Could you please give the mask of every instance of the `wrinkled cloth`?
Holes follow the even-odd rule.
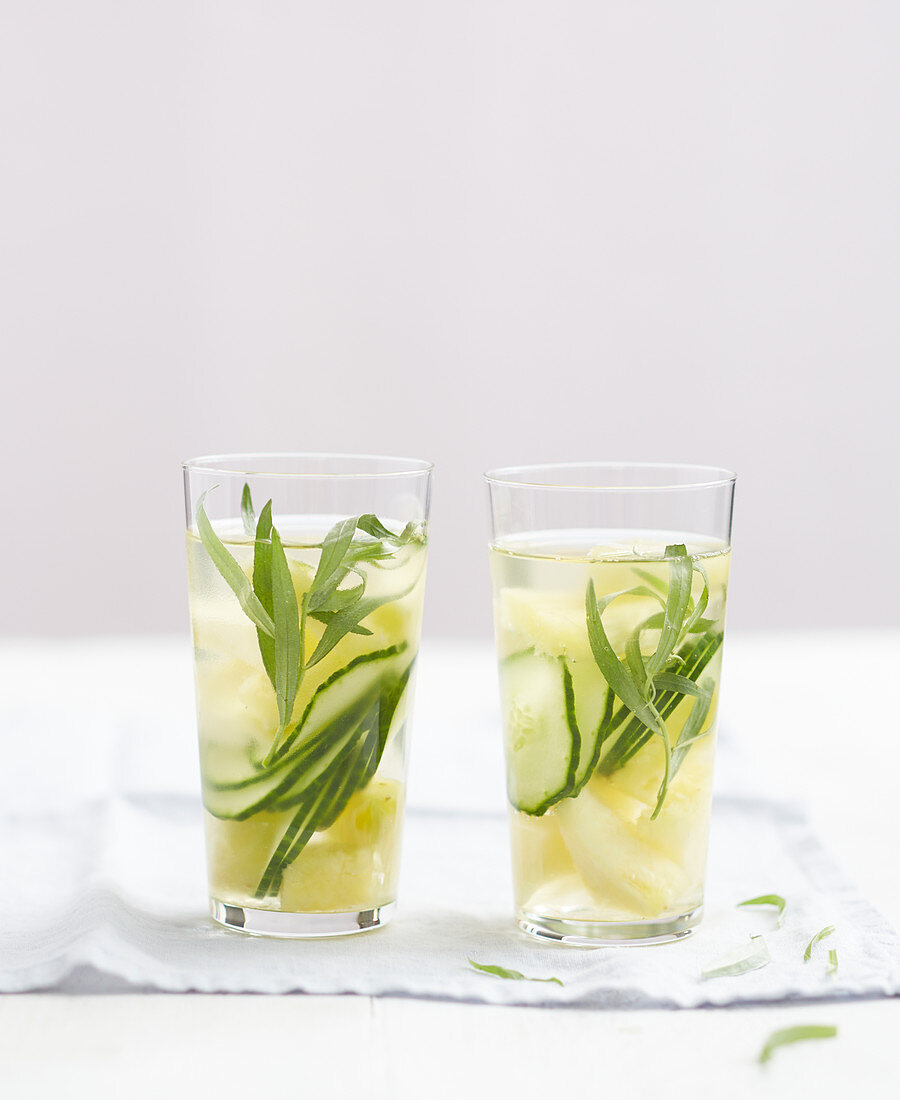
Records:
[[[12,871],[24,889],[0,900],[0,990],[9,991],[88,985],[93,989],[136,987],[173,991],[349,993],[427,997],[506,1004],[558,1004],[626,1007],[721,1005],[900,993],[900,938],[839,876],[800,814],[784,806],[737,798],[720,799],[714,809],[708,908],[699,932],[681,941],[644,949],[563,947],[531,941],[513,927],[505,818],[499,815],[413,811],[408,818],[398,913],[388,927],[352,937],[300,942],[250,937],[218,926],[206,914],[199,805],[184,796],[149,796],[94,803],[63,815],[31,815],[2,820],[5,882]],[[703,966],[761,932],[773,959],[767,967],[735,977],[701,978]],[[737,909],[735,903],[778,887],[788,902],[782,929],[771,909]],[[563,984],[505,980],[475,972],[467,960],[517,969],[530,977],[558,977]],[[837,930],[803,962],[804,947],[816,931],[832,923]],[[830,946],[839,952],[839,970],[829,976],[826,963]]]
[[[413,755],[397,914],[387,927],[351,937],[311,941],[264,940],[220,927],[208,916],[189,651],[183,640],[94,640],[8,646],[0,670],[0,729],[5,749],[0,792],[0,991],[149,989],[179,991],[350,993],[443,998],[504,1004],[560,1004],[602,1006],[693,1006],[900,994],[900,937],[840,875],[799,809],[758,796],[766,784],[750,774],[726,728],[720,738],[705,917],[696,934],[675,943],[643,948],[576,948],[533,941],[514,927],[495,672],[489,646],[446,643],[422,658],[413,725]],[[703,967],[761,932],[773,959],[765,968],[735,977],[701,978]],[[783,928],[769,909],[736,909],[737,901],[775,892],[788,899]],[[558,977],[564,984],[497,979],[470,969],[469,958],[539,978]],[[836,928],[804,964],[804,946],[826,924]],[[828,948],[838,950],[838,971],[828,975]]]

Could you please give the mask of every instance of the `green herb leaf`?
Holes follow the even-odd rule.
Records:
[[[615,598],[625,593],[615,593],[598,601],[592,579],[588,583],[586,598],[586,619],[589,642],[595,661],[611,689],[627,708],[652,732],[665,738],[665,731],[656,712],[630,674],[628,668],[620,661],[610,643],[603,626],[600,611]]]
[[[648,678],[646,668],[641,650],[641,638],[643,623],[633,631],[626,646],[626,663],[635,685],[639,687],[642,693],[646,693],[646,687]]]
[[[804,952],[803,959],[804,963],[810,961],[814,945],[818,942],[834,933],[835,929],[833,925],[829,925],[818,931],[809,942]]]
[[[386,603],[394,601],[399,597],[395,594],[382,598],[357,598],[356,602],[342,610],[333,612],[316,612],[314,617],[327,625],[312,655],[305,666],[308,670],[328,655],[347,633],[370,635],[372,631],[360,625],[361,620]]]
[[[401,542],[419,538],[419,528],[407,527],[401,536],[393,535],[373,514],[341,521],[330,530],[323,543],[322,557],[306,599],[310,616],[326,626],[315,649],[304,667],[308,669],[320,662],[347,634],[370,635],[372,631],[361,624],[363,619],[388,602],[395,602],[410,592],[418,580],[418,576],[402,591],[379,597],[365,597],[366,577],[356,566],[362,561],[376,561],[390,559]],[[347,588],[340,588],[351,572],[360,578],[360,584]],[[354,531],[361,526],[365,539],[354,538]]]
[[[216,568],[236,596],[244,612],[259,629],[274,638],[275,626],[270,615],[263,606],[254,592],[250,581],[241,567],[217,536],[205,512],[203,502],[209,490],[202,494],[197,503],[196,515],[198,531],[202,543]]]
[[[702,977],[707,978],[726,976],[735,976],[764,967],[772,960],[766,942],[762,936],[752,936],[749,944],[735,949],[718,958],[702,969]]]
[[[650,588],[654,589],[657,595],[662,598],[663,607],[668,595],[668,585],[659,577],[648,570],[638,568],[634,568],[634,573],[642,578]]]
[[[743,901],[738,903],[738,907],[764,906],[773,906],[778,910],[777,926],[781,927],[783,922],[784,914],[786,907],[786,901],[782,896],[775,894],[764,895]]]
[[[703,694],[701,689],[690,679],[682,675],[669,672],[660,672],[653,679],[654,686],[659,690],[672,691],[680,694],[698,697]]]
[[[708,734],[709,730],[701,732],[710,708],[715,686],[711,678],[706,678],[697,685],[697,697],[685,722],[678,740],[672,751],[672,777],[676,774],[691,745]]]
[[[769,1036],[760,1052],[758,1059],[761,1064],[768,1062],[776,1049],[782,1046],[801,1041],[816,1039],[832,1038],[837,1035],[837,1028],[833,1026],[815,1025],[801,1025],[775,1031]]]
[[[245,534],[250,538],[254,538],[255,528],[255,519],[250,488],[248,483],[244,483],[241,500],[241,508],[242,520]]]
[[[287,559],[279,534],[273,525],[271,529],[271,560],[272,593],[275,627],[275,689],[279,715],[279,734],[283,731],[290,720],[301,674],[302,644],[299,611],[294,586]]]
[[[661,737],[664,750],[664,770],[651,820],[655,820],[661,811],[671,781],[690,746],[698,737],[711,705],[712,689],[696,685],[689,673],[686,657],[675,650],[698,626],[708,605],[709,585],[705,570],[694,562],[683,543],[666,546],[665,557],[669,564],[669,586],[645,570],[636,571],[648,584],[597,599],[593,584],[589,581],[586,596],[586,619],[588,638],[595,661],[612,691],[649,733]],[[624,662],[613,650],[602,623],[602,612],[609,603],[624,594],[649,596],[660,601],[664,609],[662,613],[651,616],[635,629],[627,642]],[[693,695],[697,699],[688,719],[694,719],[690,729],[685,728],[679,740],[682,749],[675,755],[664,719],[678,703],[672,697]],[[626,761],[647,740],[638,730],[636,734],[625,728],[603,761],[604,775]],[[644,630],[659,628],[660,634],[655,653],[645,661],[641,648],[641,635]],[[691,598],[694,569],[702,575],[703,589],[695,607]],[[610,732],[622,721],[620,716],[610,724]],[[679,674],[671,670],[672,665],[683,669]],[[702,665],[693,672],[698,677]]]
[[[696,606],[687,619],[680,633],[680,639],[695,631],[698,623],[707,622],[702,617],[708,606],[709,598],[709,582],[707,572],[701,564],[692,562],[692,569],[699,573],[703,582],[703,587]]]
[[[327,585],[335,573],[341,572],[344,558],[353,538],[358,517],[349,517],[337,523],[329,530],[323,542],[319,561],[310,591],[311,595],[315,591]],[[346,567],[341,575],[346,573]]]
[[[836,949],[829,949],[828,958],[828,965],[827,974],[831,975],[837,972],[838,966],[838,955]]]
[[[631,716],[614,740],[598,766],[601,775],[609,775],[623,766],[644,746],[652,735],[639,720]],[[682,675],[696,681],[715,656],[721,646],[723,636],[721,631],[707,633],[689,644],[684,650],[672,656],[681,658]],[[654,700],[654,704],[663,720],[667,720],[685,697],[675,692],[661,691]],[[630,713],[622,705],[609,724],[609,733],[613,733]]]
[[[408,536],[404,537],[409,528],[399,537],[383,525],[374,514],[364,514],[358,518],[356,525],[358,529],[372,536],[377,539],[399,544],[403,541],[408,541]]]
[[[261,511],[255,532],[253,575],[253,589],[261,603],[270,616],[274,616],[271,564],[272,560],[272,523],[271,518],[272,502],[270,499]],[[275,639],[257,628],[258,645],[265,670],[274,690],[276,684],[275,673]]]
[[[683,544],[666,546],[665,555],[670,567],[670,579],[662,629],[656,651],[647,663],[647,672],[651,679],[663,668],[677,645],[687,616],[691,593],[693,570],[693,562]]]
[[[500,978],[511,980],[521,980],[554,983],[563,986],[563,982],[556,977],[544,978],[527,977],[518,971],[495,965],[478,963],[468,957],[468,964],[475,970]]]

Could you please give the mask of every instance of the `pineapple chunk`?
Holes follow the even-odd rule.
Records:
[[[590,787],[595,796],[606,806],[626,825],[635,825],[641,817],[646,817],[652,810],[652,804],[634,797],[618,787],[612,780],[596,774],[590,781]]]
[[[525,909],[533,906],[533,894],[545,883],[577,875],[571,857],[560,832],[555,816],[551,814],[536,817],[511,811],[511,841],[514,881],[516,885],[517,900]]]
[[[253,898],[268,862],[290,821],[292,812],[275,813],[259,813],[247,821],[220,820],[205,813],[210,894],[214,897],[227,902],[272,907],[271,899],[263,903]]]
[[[521,588],[506,588],[501,591],[498,616],[501,656],[532,646],[539,653],[568,657],[576,661],[592,662],[593,658],[587,634],[584,595],[580,593],[574,596],[571,591],[537,591]],[[658,610],[658,604],[647,596],[622,596],[611,603],[603,613],[603,624],[612,647],[618,652],[624,652],[628,639],[638,625]],[[648,646],[653,638],[653,632],[647,632]]]
[[[556,815],[564,841],[587,889],[599,904],[624,904],[639,917],[657,917],[677,907],[691,886],[689,879],[676,863],[642,841],[628,825],[587,787],[576,799],[565,800],[557,806]]]
[[[296,860],[286,869],[278,899],[256,899],[255,892],[272,855],[293,816],[293,810],[276,813],[260,813],[245,821],[221,820],[206,814],[210,891],[214,897],[227,902],[286,911],[333,912],[373,908],[395,900],[399,862],[399,845],[402,808],[402,784],[392,779],[375,779],[363,790],[355,793],[333,827],[314,836]]]

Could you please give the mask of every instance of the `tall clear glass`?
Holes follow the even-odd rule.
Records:
[[[189,588],[210,899],[214,919],[244,932],[290,937],[341,935],[378,927],[390,918],[396,902],[405,790],[406,750],[424,590],[431,465],[424,461],[373,456],[297,454],[240,454],[197,458],[184,464]]]
[[[589,945],[662,942],[687,935],[701,919],[710,811],[716,718],[729,567],[734,474],[719,468],[669,465],[592,463],[508,468],[487,473],[492,523],[491,566],[506,758],[516,916],[520,928],[542,939]]]

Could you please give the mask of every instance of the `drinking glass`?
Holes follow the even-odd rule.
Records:
[[[431,464],[420,460],[343,454],[239,454],[197,458],[184,464],[188,571],[210,903],[215,920],[248,933],[295,937],[350,934],[385,924],[396,903],[405,790],[406,750],[424,589]]]
[[[504,468],[486,474],[492,522],[491,565],[507,775],[516,917],[519,928],[539,938],[583,945],[665,942],[688,934],[701,920],[710,812],[716,719],[729,566],[734,474],[720,468],[657,464],[588,463]]]

